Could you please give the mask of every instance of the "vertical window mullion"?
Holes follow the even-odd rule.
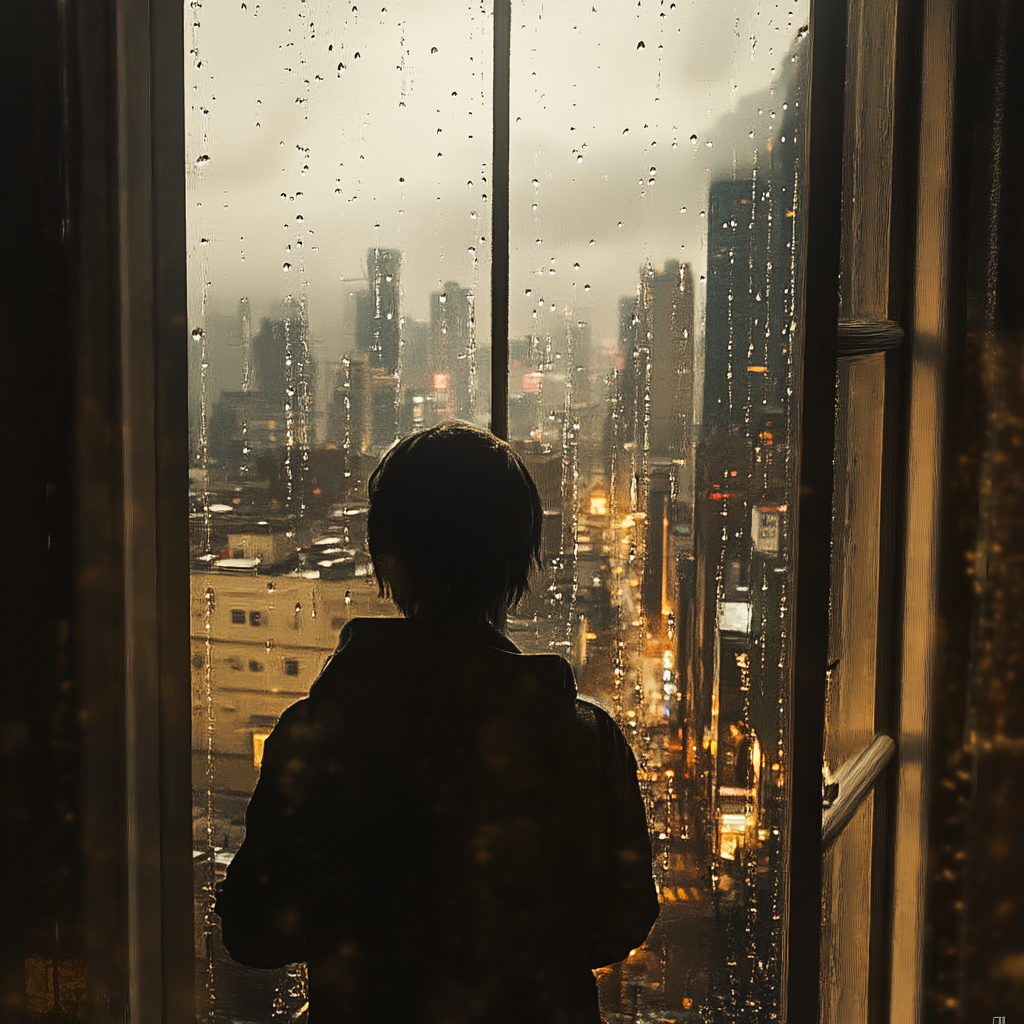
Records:
[[[509,120],[511,0],[495,0],[493,19],[493,135],[491,197],[492,226],[491,233],[492,266],[491,273],[491,431],[503,439],[508,439],[508,310],[509,288]]]

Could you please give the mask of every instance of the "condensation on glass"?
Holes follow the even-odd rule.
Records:
[[[525,651],[561,652],[574,666],[582,695],[609,708],[635,748],[652,831],[662,915],[646,945],[598,976],[603,1011],[609,1021],[783,1019],[793,533],[808,4],[719,8],[666,3],[632,6],[512,3],[510,202],[509,437],[535,476],[545,508],[544,571],[507,623],[510,637]],[[446,419],[489,421],[491,5],[256,3],[220,7],[192,4],[186,13],[187,73],[196,956],[199,1015],[210,1022],[303,1017],[304,971],[252,972],[227,959],[212,912],[212,888],[237,846],[265,740],[284,708],[305,694],[350,616],[394,614],[377,599],[365,549],[366,479],[393,438]]]
[[[559,651],[573,663],[582,695],[610,709],[638,755],[651,828],[662,913],[649,940],[624,963],[599,972],[602,1009],[608,1021],[780,1019],[787,873],[789,654],[792,564],[802,167],[805,120],[807,5],[718,9],[679,4],[601,5],[526,1],[512,4],[509,433],[539,483],[546,515],[544,576],[509,621],[510,636],[526,651]]]
[[[470,2],[444,9],[393,0],[385,5],[248,0],[224,5],[190,4],[186,12],[187,209],[190,351],[193,745],[197,1000],[201,1020],[300,1019],[306,999],[304,970],[252,971],[231,962],[221,944],[211,891],[242,840],[244,810],[258,774],[264,742],[284,708],[305,695],[351,616],[395,614],[376,597],[365,547],[367,478],[384,450],[403,434],[455,417],[486,425],[489,412],[489,188],[492,36],[490,10]]]

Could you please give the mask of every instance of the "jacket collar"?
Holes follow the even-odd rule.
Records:
[[[490,624],[484,624],[385,617],[376,618],[362,617],[349,620],[341,631],[338,650],[344,649],[354,638],[376,639],[381,642],[400,643],[403,636],[408,636],[410,632],[435,632],[439,634],[456,635],[479,640],[496,649],[515,654],[521,654],[519,648],[503,633]]]

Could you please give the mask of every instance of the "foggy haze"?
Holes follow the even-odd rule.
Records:
[[[332,358],[342,353],[346,297],[365,276],[366,248],[375,245],[403,250],[404,317],[426,319],[430,293],[454,280],[476,292],[477,344],[489,342],[491,35],[490,5],[283,3],[194,3],[185,16],[191,96],[187,125],[191,325],[201,324],[205,311],[232,317],[244,295],[258,318],[289,294],[306,294],[311,332]],[[617,300],[635,290],[641,264],[675,258],[691,264],[697,281],[704,272],[705,204],[711,176],[746,175],[773,128],[771,89],[782,79],[806,11],[792,4],[653,3],[513,4],[512,20],[510,207],[510,334],[517,337],[535,329],[534,310],[582,309],[593,322],[595,340],[610,346],[617,338]]]

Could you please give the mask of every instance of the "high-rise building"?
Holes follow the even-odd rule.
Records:
[[[473,420],[476,409],[477,388],[474,311],[474,298],[472,293],[454,281],[445,282],[444,290],[430,295],[430,346],[428,362],[434,396],[442,419]]]
[[[623,421],[626,440],[655,457],[669,460],[687,457],[693,441],[693,366],[694,302],[692,273],[688,264],[668,259],[660,272],[649,265],[643,269],[636,297],[622,297],[619,302],[619,413]]]
[[[380,369],[392,374],[398,371],[401,346],[401,250],[375,247],[367,250],[367,291],[356,295],[357,313],[357,342],[359,350],[368,354],[371,368]]]
[[[711,183],[708,216],[708,274],[706,312],[702,437],[721,430],[740,429],[745,433],[782,412],[786,385],[793,286],[790,253],[793,216],[791,181],[755,169],[752,179]]]

